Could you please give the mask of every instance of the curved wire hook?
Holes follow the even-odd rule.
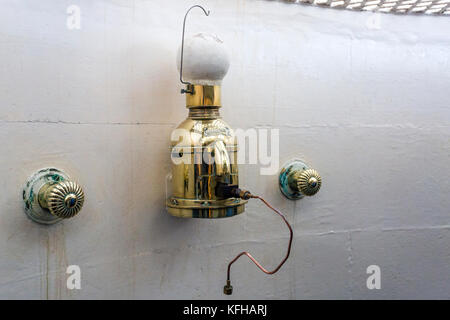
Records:
[[[182,38],[181,54],[180,63],[180,82],[187,85],[191,85],[191,83],[184,81],[182,76],[183,74],[183,65],[184,47],[185,29],[186,19],[188,14],[192,9],[197,7],[203,10],[204,14],[209,17],[210,11],[206,11],[206,9],[199,5],[194,5],[188,9],[184,17],[183,25]],[[181,93],[183,93],[190,92],[183,89],[182,88]]]

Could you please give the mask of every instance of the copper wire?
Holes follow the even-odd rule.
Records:
[[[265,205],[271,209],[281,217],[286,224],[288,228],[290,233],[290,237],[287,252],[284,258],[278,266],[273,270],[269,271],[262,266],[250,253],[245,251],[240,253],[228,264],[227,275],[227,281],[230,281],[230,277],[231,265],[236,261],[242,256],[245,255],[262,271],[267,274],[273,274],[277,272],[287,260],[290,254],[293,237],[293,231],[289,223],[284,215],[278,210],[273,207],[265,200],[261,197],[252,195],[249,197],[258,199],[262,201]]]

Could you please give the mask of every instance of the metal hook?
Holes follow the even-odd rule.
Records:
[[[188,9],[185,15],[183,23],[182,42],[181,50],[180,67],[180,82],[187,85],[192,85],[191,83],[184,81],[182,76],[183,74],[183,65],[184,47],[185,27],[187,15],[193,8],[197,7],[201,9],[202,9],[206,16],[209,16],[210,12],[209,9],[207,12],[202,6],[198,5],[194,5]],[[194,93],[192,89],[185,90],[187,89],[181,89],[181,93]]]

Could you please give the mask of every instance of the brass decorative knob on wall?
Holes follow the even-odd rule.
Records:
[[[25,203],[25,212],[29,218],[36,222],[43,224],[53,224],[64,219],[71,218],[79,213],[84,203],[84,193],[80,185],[75,182],[70,180],[68,176],[60,170],[53,168],[45,168],[35,173],[27,182],[23,192],[23,199]]]
[[[72,181],[64,181],[52,184],[48,183],[40,188],[38,197],[40,206],[45,209],[48,209],[52,215],[62,218],[70,218],[76,215],[82,208],[84,201],[84,193],[81,187],[76,183]]]
[[[315,194],[319,191],[321,184],[321,178],[319,174],[316,170],[312,169],[305,169],[307,170],[297,171],[292,175],[291,174],[291,179],[293,183],[293,188],[304,195],[311,196]]]
[[[317,193],[321,187],[322,181],[321,177],[315,169],[310,168],[307,164],[300,160],[295,159],[290,161],[281,169],[279,177],[279,186],[282,193],[288,198],[294,200],[300,199],[306,196],[311,196]]]

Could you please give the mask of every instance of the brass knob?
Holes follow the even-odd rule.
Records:
[[[297,159],[293,159],[286,163],[282,168],[279,175],[279,186],[281,191],[288,199],[295,200],[303,198],[305,196],[311,196],[317,193],[321,187],[322,182],[322,178],[316,170],[309,167],[304,161]]]
[[[81,186],[71,180],[69,176],[62,170],[52,167],[48,167],[36,171],[26,182],[22,192],[22,196],[24,203],[25,214],[33,221],[42,224],[49,225],[57,223],[67,218],[70,218],[78,214],[82,207],[84,202],[85,196]]]
[[[307,169],[296,173],[295,178],[297,182],[297,190],[303,194],[307,196],[311,196],[317,193],[321,186],[321,177],[317,171],[313,169]]]
[[[65,219],[70,218],[78,214],[82,207],[84,202],[84,193],[80,185],[75,182],[68,180],[56,183],[44,185],[40,190],[38,195],[40,207],[48,209],[51,214],[57,217]]]

